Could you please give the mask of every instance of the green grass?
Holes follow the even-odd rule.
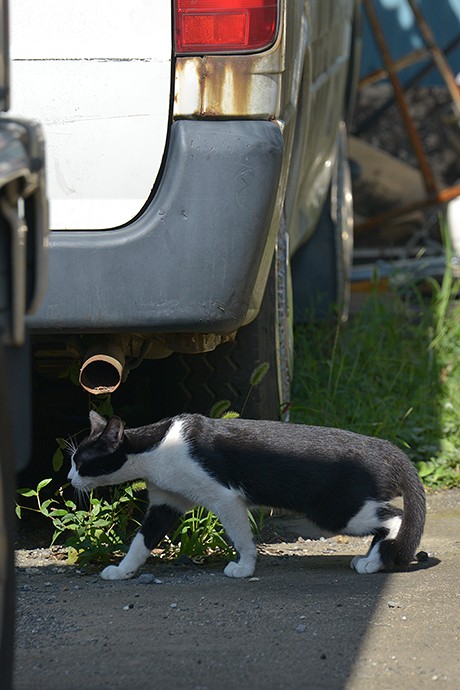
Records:
[[[344,327],[330,322],[298,327],[295,335],[296,353],[291,421],[344,428],[361,433],[389,439],[405,450],[415,463],[425,484],[434,488],[460,485],[460,304],[455,302],[458,286],[448,270],[442,285],[432,284],[432,299],[424,300],[416,289],[408,299],[394,291],[381,296],[375,288],[360,312],[352,316]]]

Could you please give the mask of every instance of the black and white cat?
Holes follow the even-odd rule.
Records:
[[[102,578],[110,580],[131,578],[146,560],[152,550],[185,512],[197,505],[204,506],[219,517],[238,555],[238,562],[229,562],[224,571],[227,576],[239,578],[252,576],[256,562],[256,550],[247,513],[248,506],[259,505],[302,512],[319,527],[328,532],[352,535],[375,535],[366,556],[353,558],[351,565],[358,573],[374,573],[381,570],[406,568],[413,558],[423,531],[426,511],[424,491],[415,469],[403,452],[389,442],[338,429],[242,419],[209,419],[200,415],[184,414],[143,427],[125,430],[121,419],[113,416],[108,422],[96,413],[90,412],[91,432],[73,453],[69,478],[76,489],[88,491],[96,487],[140,479],[146,480],[150,503],[141,528],[133,540],[127,553],[118,566],[108,566],[101,573]],[[401,494],[404,500],[404,513],[387,502]]]

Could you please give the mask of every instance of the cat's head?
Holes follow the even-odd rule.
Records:
[[[68,477],[74,487],[83,491],[89,491],[97,486],[120,483],[125,480],[123,471],[127,458],[126,450],[124,446],[124,424],[119,417],[114,416],[107,421],[94,411],[90,411],[90,417],[91,433],[79,445],[73,453],[71,459],[71,467]]]

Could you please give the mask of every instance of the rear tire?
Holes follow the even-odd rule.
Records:
[[[255,320],[239,330],[234,341],[223,344],[211,352],[200,354],[174,354],[166,359],[155,362],[145,362],[142,368],[151,365],[151,374],[154,414],[157,418],[170,416],[183,412],[197,412],[208,415],[215,403],[224,400],[230,400],[230,408],[246,418],[276,420],[284,417],[283,408],[289,403],[292,372],[292,358],[293,326],[287,237],[284,232],[273,260],[260,310]],[[251,389],[250,378],[255,369],[266,361],[269,365],[269,370],[260,383]]]
[[[295,323],[307,323],[313,320],[322,319],[335,314],[341,322],[348,318],[350,295],[350,280],[352,261],[353,229],[353,214],[351,176],[346,153],[346,130],[343,122],[339,137],[337,161],[326,202],[322,210],[319,221],[312,236],[307,243],[298,249],[292,260],[292,269]]]

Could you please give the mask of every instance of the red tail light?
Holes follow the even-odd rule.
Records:
[[[209,53],[250,52],[263,49],[271,45],[275,39],[278,21],[278,0],[175,0],[175,17],[176,53]]]

